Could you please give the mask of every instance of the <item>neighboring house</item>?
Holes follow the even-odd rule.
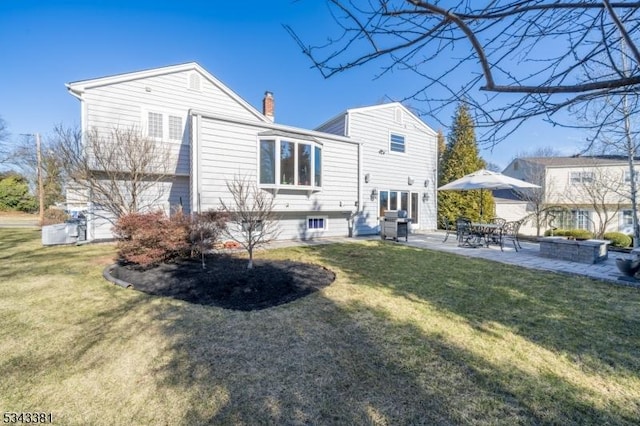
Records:
[[[504,174],[543,186],[542,204],[552,211],[555,218],[551,224],[547,224],[541,231],[554,227],[565,229],[586,229],[596,233],[600,228],[607,232],[618,231],[631,234],[632,212],[629,196],[630,190],[629,166],[627,158],[610,156],[554,157],[518,158],[505,167]],[[517,219],[513,216],[525,217],[534,211],[531,201],[519,201],[517,196],[502,193],[500,202],[496,203],[496,215]],[[522,233],[535,235],[536,228],[530,219],[522,229]]]
[[[81,119],[83,132],[95,129],[105,133],[116,127],[138,127],[143,134],[169,146],[172,151],[172,177],[160,185],[161,195],[154,206],[169,211],[180,204],[187,213],[219,208],[221,200],[232,202],[225,184],[236,176],[249,176],[259,187],[274,197],[276,213],[279,219],[280,239],[304,239],[320,237],[375,234],[379,232],[379,216],[384,209],[406,209],[413,220],[413,229],[434,229],[436,225],[434,176],[436,172],[436,133],[399,103],[352,109],[314,130],[302,129],[274,123],[274,100],[271,92],[265,94],[261,113],[196,63],[178,65],[71,83],[67,85],[69,92],[81,101]],[[111,237],[111,225],[99,205],[91,204],[89,196],[88,240]]]

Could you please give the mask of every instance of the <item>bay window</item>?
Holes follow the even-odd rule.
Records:
[[[303,187],[307,189],[321,187],[322,181],[322,147],[315,142],[305,141],[293,141],[278,137],[271,139],[259,139],[259,181],[260,185]]]

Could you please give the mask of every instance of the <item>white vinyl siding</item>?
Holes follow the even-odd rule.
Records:
[[[332,119],[318,127],[316,130],[319,131],[336,135],[341,136],[346,136],[346,130],[345,126],[346,122],[346,115],[342,114]]]
[[[385,210],[392,201],[390,191],[396,192],[394,204],[396,209],[402,207],[402,196],[398,192],[406,192],[407,210],[412,219],[411,229],[435,230],[437,220],[435,187],[434,183],[437,170],[437,152],[436,133],[411,114],[403,110],[403,124],[396,122],[398,104],[391,104],[349,110],[349,137],[363,142],[362,151],[361,189],[363,206],[356,221],[356,235],[379,233],[379,217],[383,216]],[[404,137],[404,155],[390,152],[390,134],[400,135]],[[376,195],[372,196],[375,189]]]
[[[347,219],[355,210],[358,198],[357,185],[357,172],[358,144],[317,137],[322,159],[322,191],[313,190],[310,186],[265,187],[261,190],[274,197],[274,212],[278,218],[279,239],[303,239],[321,237],[349,235],[349,223]],[[275,176],[275,165],[260,160],[260,152],[274,152],[279,162],[280,149],[274,141],[281,140],[314,146],[314,142],[281,136],[260,136],[266,129],[259,125],[231,123],[223,120],[204,116],[196,121],[194,134],[199,134],[198,149],[200,153],[198,171],[193,174],[199,181],[192,183],[192,204],[197,208],[197,200],[200,196],[200,210],[219,208],[221,198],[225,203],[232,201],[225,183],[237,176],[245,176],[254,182]],[[307,217],[324,217],[324,229],[307,230]]]

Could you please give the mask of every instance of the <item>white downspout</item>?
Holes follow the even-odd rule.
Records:
[[[200,153],[201,125],[200,127],[201,116],[196,114],[194,116],[190,111],[191,119],[191,211],[194,213],[201,213],[201,157]]]

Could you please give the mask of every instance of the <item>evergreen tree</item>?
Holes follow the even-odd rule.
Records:
[[[479,155],[476,139],[473,120],[466,105],[462,103],[457,108],[442,161],[439,186],[446,184],[478,170],[486,167],[486,163]],[[480,209],[482,203],[482,218],[484,220],[494,216],[495,207],[491,190],[474,190],[470,191],[438,191],[438,214],[445,217],[451,222],[460,216],[465,216],[475,221],[480,220]]]
[[[443,161],[445,154],[447,148],[444,134],[440,128],[437,133],[437,137],[438,167],[438,180],[440,182],[443,168]]]

